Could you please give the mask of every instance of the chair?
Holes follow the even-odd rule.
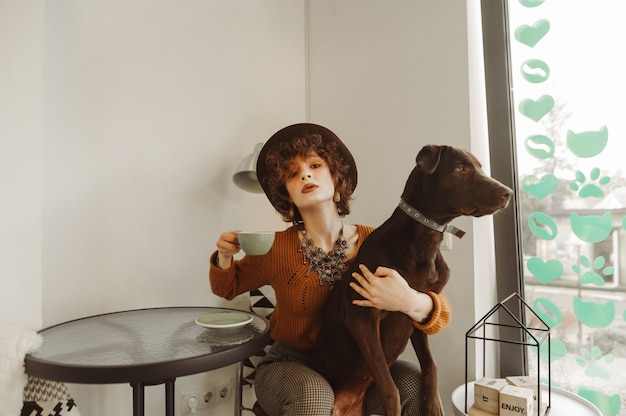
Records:
[[[64,383],[28,376],[28,381],[24,389],[23,408],[22,406],[21,416],[52,415],[59,416],[81,416],[78,408],[67,387]]]
[[[18,325],[0,322],[0,415],[18,415],[25,416],[40,415],[81,416],[65,384],[36,378],[26,375],[24,369],[24,359],[26,354],[35,352],[42,343],[42,338],[37,332],[28,328]]]
[[[240,415],[242,411],[249,412],[257,416],[268,416],[259,405],[255,400],[252,408],[243,406],[242,393],[243,386],[248,386],[253,387],[256,370],[257,365],[270,349],[273,342],[271,339],[267,346],[257,355],[249,357],[240,364],[240,380],[239,393]],[[250,297],[250,311],[269,320],[274,309],[276,301],[274,290],[271,286],[267,285],[260,288],[249,293]]]
[[[252,389],[256,372],[257,365],[270,349],[273,341],[269,341],[271,342],[260,352],[256,355],[249,357],[240,364],[240,380],[239,393],[240,411],[250,412],[257,416],[266,416],[265,412],[261,409],[259,405],[255,402],[252,408],[245,407],[243,404],[243,387],[248,386]],[[274,289],[271,286],[267,285],[260,288],[249,293],[250,297],[250,311],[269,320],[276,304]]]

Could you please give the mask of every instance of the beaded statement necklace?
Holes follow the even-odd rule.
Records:
[[[343,223],[342,225],[338,240],[336,241],[332,250],[327,253],[317,246],[307,235],[306,230],[302,226],[302,239],[299,244],[298,252],[302,253],[304,264],[309,264],[306,275],[308,276],[312,270],[318,274],[320,286],[325,282],[331,285],[342,278],[342,271],[347,269],[344,260],[346,257],[345,249],[347,248],[347,243],[343,234]]]

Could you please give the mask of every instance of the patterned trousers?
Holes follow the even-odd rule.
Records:
[[[257,401],[269,416],[328,416],[332,414],[334,399],[334,393],[328,382],[319,374],[305,365],[307,358],[305,354],[276,342],[263,360],[258,366],[254,383]],[[422,382],[421,371],[417,365],[403,361],[398,361],[391,366],[391,374],[399,390],[403,416],[417,416],[422,415]],[[383,415],[382,407],[376,387],[374,384],[367,392],[365,400],[366,415]]]

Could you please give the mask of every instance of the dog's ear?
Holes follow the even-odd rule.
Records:
[[[442,148],[441,146],[433,145],[426,145],[421,149],[416,158],[416,162],[417,166],[420,170],[426,174],[432,174],[436,169],[439,163],[441,154]]]

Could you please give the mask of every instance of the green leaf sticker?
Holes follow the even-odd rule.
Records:
[[[590,351],[585,348],[580,349],[581,356],[575,359],[578,365],[585,368],[585,376],[592,377],[600,378],[604,380],[608,380],[612,377],[605,367],[609,367],[614,360],[614,356],[610,354],[603,356],[599,347],[595,346]]]
[[[523,78],[529,82],[538,84],[544,82],[548,79],[550,74],[550,70],[548,66],[544,61],[535,59],[530,59],[523,62],[520,70]]]
[[[528,223],[530,231],[537,237],[546,240],[552,240],[556,237],[558,232],[558,228],[555,221],[548,215],[544,213],[539,212],[535,212],[530,214],[528,219]]]
[[[615,314],[615,305],[614,301],[609,301],[605,303],[590,301],[584,301],[576,295],[573,300],[573,308],[576,316],[582,324],[592,328],[605,328],[614,320]]]
[[[549,32],[550,28],[550,24],[548,20],[544,19],[540,19],[531,26],[524,24],[519,26],[516,30],[514,34],[515,39],[521,43],[526,45],[532,48]]]
[[[529,118],[534,121],[538,122],[542,118],[551,111],[555,103],[553,97],[549,95],[543,95],[536,100],[530,99],[525,99],[520,102],[519,106],[519,110],[521,114]]]
[[[550,260],[546,262],[537,257],[532,257],[528,260],[527,265],[528,269],[542,284],[546,284],[560,277],[564,273],[564,268],[561,262],[557,260]]]
[[[553,156],[555,149],[554,142],[548,137],[544,135],[531,135],[526,138],[524,143],[527,152],[532,156],[538,159],[544,160],[549,158]]]
[[[558,306],[549,300],[545,298],[537,298],[533,304],[533,310],[548,326],[553,327],[557,326],[561,323],[563,319],[562,314]]]
[[[572,230],[577,237],[585,242],[596,243],[605,240],[611,233],[613,226],[612,213],[608,211],[602,215],[595,215],[581,216],[574,212],[570,213],[570,223]]]
[[[588,158],[596,156],[604,150],[608,142],[608,129],[606,125],[595,131],[588,131],[576,133],[571,130],[567,130],[567,147],[577,156],[583,158]]]
[[[552,192],[558,187],[558,180],[556,176],[552,174],[547,174],[540,178],[534,175],[529,175],[523,178],[522,183],[522,188],[527,192],[538,200],[541,200],[547,196]]]
[[[591,402],[600,410],[603,416],[618,416],[621,406],[621,399],[620,394],[615,394],[610,396],[602,392],[590,389],[580,384],[578,392],[578,395]]]

